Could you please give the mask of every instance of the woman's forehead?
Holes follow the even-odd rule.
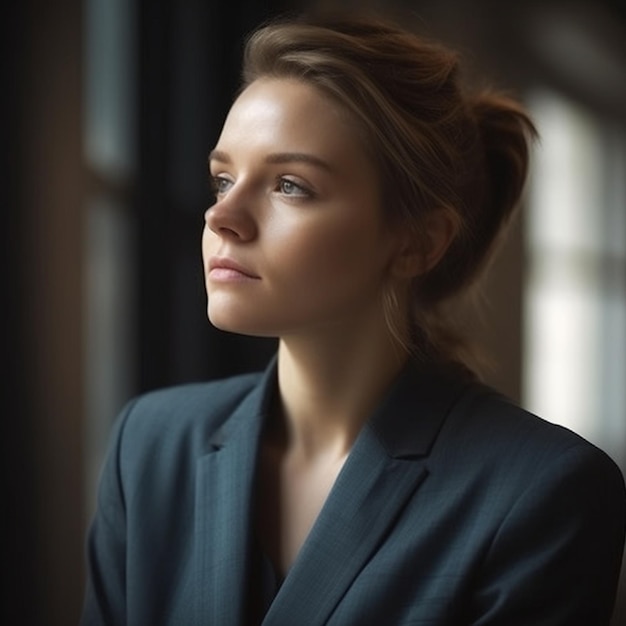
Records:
[[[288,78],[261,78],[250,84],[235,101],[226,119],[218,144],[218,149],[229,151],[255,146],[266,150],[284,152],[308,152],[316,154],[325,160],[341,163],[347,159],[360,162],[364,159],[362,142],[359,134],[344,108],[316,87],[300,80]]]

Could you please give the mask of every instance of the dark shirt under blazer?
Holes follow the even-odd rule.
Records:
[[[609,623],[624,542],[626,500],[622,473],[604,453],[572,432],[527,413],[492,390],[451,371],[409,363],[362,430],[316,522],[263,620],[263,626],[480,626],[604,626]],[[89,578],[82,623],[139,626],[238,626],[245,623],[249,594],[254,505],[255,468],[261,432],[276,383],[275,361],[264,373],[152,392],[132,401],[118,418],[100,482],[98,506],[88,541]]]

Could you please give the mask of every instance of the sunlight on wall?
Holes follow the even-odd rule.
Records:
[[[605,450],[623,467],[626,459],[626,255],[626,138],[622,129],[613,127],[551,91],[533,93],[528,102],[542,138],[534,158],[529,189],[526,232],[527,236],[528,270],[525,287],[523,401],[528,408],[545,418],[574,430]]]

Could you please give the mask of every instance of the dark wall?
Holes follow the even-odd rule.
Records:
[[[79,539],[83,525],[82,459],[81,455],[83,383],[81,365],[81,266],[83,177],[80,123],[81,111],[81,13],[79,3],[59,4],[26,1],[7,8],[2,20],[3,42],[10,46],[2,56],[8,73],[3,82],[3,99],[11,109],[2,122],[8,133],[1,150],[7,162],[6,204],[3,197],[4,234],[7,238],[5,268],[9,273],[3,308],[8,320],[3,327],[8,341],[2,351],[8,400],[3,404],[7,466],[2,476],[8,483],[5,502],[7,527],[3,534],[9,558],[3,560],[7,597],[2,609],[8,613],[3,624],[71,623],[78,589],[82,588],[82,547]]]
[[[242,44],[245,34],[264,19],[288,9],[290,3],[265,3],[243,2],[234,11],[232,4],[190,0],[175,2],[161,0],[141,2],[139,65],[140,84],[139,123],[139,167],[136,185],[136,206],[139,228],[139,304],[140,388],[144,389],[184,380],[219,376],[257,368],[265,364],[275,347],[275,342],[227,335],[213,328],[206,322],[206,307],[199,250],[204,211],[210,200],[206,170],[207,155],[217,139],[222,123],[239,83]]]

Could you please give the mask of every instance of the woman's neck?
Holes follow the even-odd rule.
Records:
[[[386,334],[339,333],[331,337],[291,337],[280,339],[278,362],[279,405],[282,420],[282,444],[293,453],[308,458],[323,456],[343,457],[348,453],[362,426],[407,359],[407,354]]]

